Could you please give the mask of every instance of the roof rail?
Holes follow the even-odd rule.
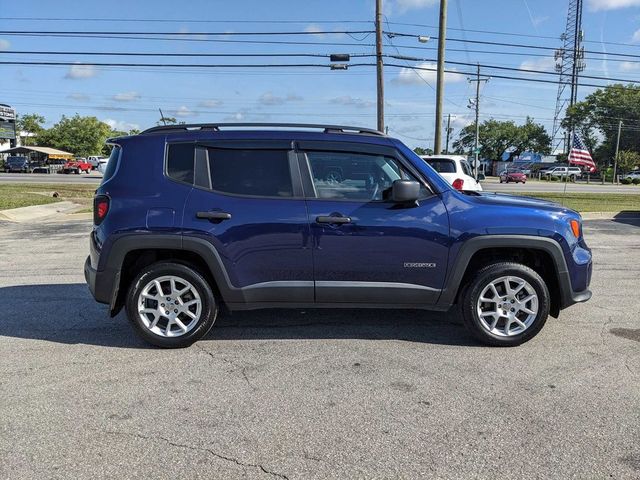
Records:
[[[366,128],[349,126],[314,124],[284,123],[200,123],[196,124],[186,124],[164,125],[149,128],[141,132],[141,134],[160,133],[166,133],[184,131],[201,131],[205,130],[220,131],[221,128],[234,127],[279,127],[314,129],[320,129],[327,133],[352,133],[385,136],[385,134],[377,130]]]

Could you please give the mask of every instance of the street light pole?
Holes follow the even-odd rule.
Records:
[[[376,0],[376,19],[375,23],[376,37],[376,59],[377,81],[377,130],[383,132],[385,128],[384,119],[384,94],[383,71],[383,60],[382,37],[382,0]]]
[[[440,0],[439,28],[438,39],[437,77],[436,88],[436,105],[435,124],[434,147],[434,154],[439,155],[441,151],[442,108],[444,92],[444,71],[445,55],[446,33],[447,5],[447,0]]]
[[[615,184],[616,182],[616,175],[618,159],[619,149],[620,140],[621,132],[622,122],[623,121],[619,120],[617,136],[616,148],[614,162],[613,176],[612,183]]]
[[[451,121],[451,114],[448,114],[446,133],[445,153],[448,154],[449,152],[449,145],[451,129],[450,125]]]

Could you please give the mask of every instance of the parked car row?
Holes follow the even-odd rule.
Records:
[[[100,156],[91,156],[86,159],[79,157],[72,160],[67,160],[60,168],[57,164],[53,169],[58,173],[65,174],[76,174],[85,173],[89,174],[93,170],[97,170],[101,172],[108,159]],[[51,173],[51,167],[45,162],[32,160],[28,157],[24,156],[8,156],[4,162],[3,172],[8,173]]]

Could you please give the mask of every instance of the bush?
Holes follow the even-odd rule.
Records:
[[[633,184],[635,185],[639,185],[640,183],[640,178],[634,178],[632,181]]]
[[[632,182],[632,180],[627,178],[622,178],[620,181],[621,184],[626,185],[630,185]]]
[[[549,179],[551,181],[558,181],[561,179],[558,177],[554,176],[550,176]]]

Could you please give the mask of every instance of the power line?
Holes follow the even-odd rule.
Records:
[[[118,52],[72,51],[1,51],[0,54],[15,54],[38,55],[77,55],[100,56],[146,56],[151,57],[155,56],[170,57],[308,57],[329,58],[332,54],[316,53],[173,53],[163,52],[159,53],[141,52]],[[352,57],[371,57],[376,55],[358,53],[348,53]]]
[[[194,19],[157,19],[125,18],[106,18],[102,17],[98,18],[58,17],[0,17],[0,20],[27,21],[85,21],[108,22],[139,22],[162,23],[232,23],[259,24],[263,23],[274,24],[300,24],[304,23],[321,24],[368,24],[373,23],[369,20],[306,20],[249,20],[245,19],[235,20],[216,20]]]
[[[183,32],[167,31],[163,32],[139,31],[114,31],[110,30],[102,31],[94,30],[96,31],[51,31],[29,30],[0,30],[0,35],[13,36],[30,36],[35,35],[42,36],[57,35],[61,34],[68,35],[81,35],[85,36],[102,35],[153,35],[176,36],[278,36],[301,35],[318,35],[341,34],[367,34],[376,33],[372,30],[355,30],[351,31],[347,30],[321,31],[310,30],[298,31],[263,31],[241,32]]]

